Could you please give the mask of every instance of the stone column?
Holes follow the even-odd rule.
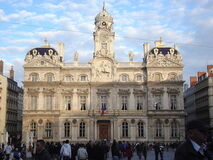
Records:
[[[131,141],[136,141],[136,130],[135,125],[136,127],[135,123],[137,122],[132,123],[131,121],[130,123],[130,128],[129,133]]]
[[[95,122],[94,127],[94,134],[95,132],[94,136],[95,134],[94,140],[97,140],[97,120],[94,120],[94,124]]]

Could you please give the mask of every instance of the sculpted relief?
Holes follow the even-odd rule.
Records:
[[[96,79],[102,80],[111,79],[112,75],[112,69],[111,62],[106,60],[102,60],[104,61],[101,61],[98,63],[97,64],[95,67],[95,71]]]

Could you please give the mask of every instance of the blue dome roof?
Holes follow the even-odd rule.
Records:
[[[172,54],[176,54],[177,56],[178,52],[176,49],[169,47],[156,47],[152,49],[151,49],[149,53],[151,54],[155,54],[156,51],[158,55],[159,54],[163,54],[164,56],[172,52],[174,53]]]

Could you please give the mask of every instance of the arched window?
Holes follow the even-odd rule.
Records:
[[[69,138],[70,136],[70,123],[69,122],[65,122],[64,125],[64,136],[65,138]]]
[[[140,122],[137,124],[138,128],[138,136],[140,137],[144,137],[144,123],[142,122]]]
[[[142,75],[137,75],[136,77],[136,81],[142,81]]]
[[[87,76],[85,75],[80,75],[80,81],[83,82],[87,81]]]
[[[54,81],[54,74],[50,73],[48,73],[47,75],[46,73],[46,77],[45,75],[47,82],[51,82]]]
[[[85,123],[83,122],[81,122],[79,128],[79,136],[81,137],[85,137]]]
[[[52,123],[48,122],[47,122],[45,126],[45,137],[48,138],[52,137]]]
[[[154,76],[154,80],[157,81],[161,81],[161,74],[159,73],[155,73]]]
[[[156,124],[156,137],[162,137],[163,135],[162,134],[163,126],[161,122],[159,121],[157,121]]]
[[[120,78],[121,81],[123,82],[127,82],[129,79],[128,75],[124,74],[122,74]]]
[[[37,124],[34,122],[33,121],[30,125],[30,131],[32,134],[33,138],[37,136]]]
[[[128,137],[128,123],[127,122],[123,122],[122,125],[122,137]]]
[[[178,137],[178,123],[176,121],[172,121],[174,122],[171,122],[171,137],[175,138]]]
[[[170,73],[169,76],[168,74],[169,80],[174,81],[176,80],[176,76],[178,76],[174,73]]]
[[[66,75],[64,80],[66,81],[64,82],[71,82],[73,78],[72,77],[71,75]]]
[[[38,81],[38,77],[39,77],[37,73],[32,73],[30,76],[30,80],[34,82]]]

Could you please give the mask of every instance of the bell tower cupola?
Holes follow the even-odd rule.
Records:
[[[93,57],[95,58],[102,57],[107,57],[113,59],[114,59],[114,39],[115,33],[111,30],[113,30],[113,19],[111,15],[106,11],[105,4],[104,4],[101,12],[96,16],[95,21],[95,32],[93,32],[94,40],[94,53]]]

